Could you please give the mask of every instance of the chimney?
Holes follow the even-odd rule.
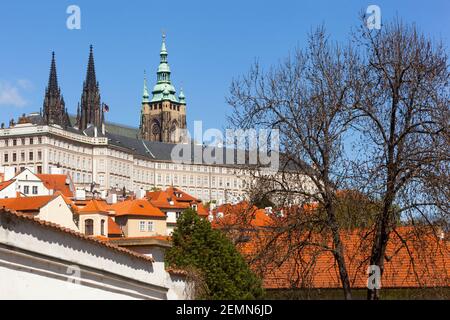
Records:
[[[107,203],[109,204],[113,204],[117,203],[117,194],[109,194],[106,199]]]

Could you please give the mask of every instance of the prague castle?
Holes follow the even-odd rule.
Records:
[[[37,173],[51,173],[55,168],[71,175],[76,187],[88,190],[106,191],[112,188],[126,189],[134,192],[172,186],[179,187],[191,194],[205,201],[232,201],[241,197],[243,193],[243,181],[237,175],[237,168],[229,165],[196,163],[175,163],[171,157],[172,148],[183,139],[179,133],[186,129],[186,101],[182,89],[178,95],[172,83],[165,38],[163,36],[156,82],[150,95],[145,75],[144,81],[139,129],[131,127],[105,122],[105,112],[110,108],[101,101],[100,88],[95,69],[93,47],[90,47],[87,69],[80,100],[77,107],[76,116],[69,115],[58,80],[55,54],[52,53],[49,80],[45,91],[43,105],[40,112],[20,116],[16,122],[13,118],[7,127],[3,123],[0,130],[0,166],[13,167],[17,173],[26,167]]]

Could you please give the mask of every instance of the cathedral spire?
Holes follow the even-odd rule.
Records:
[[[45,93],[42,111],[42,116],[45,124],[56,124],[65,127],[70,124],[69,122],[64,100],[60,93],[60,89],[58,85],[57,76],[55,56],[55,52],[52,52],[52,56],[48,84]]]
[[[58,85],[56,68],[55,55],[54,51],[53,53],[52,51],[52,57],[50,71],[48,84],[47,89],[48,91],[55,92],[58,90]]]
[[[94,58],[93,53],[93,47],[94,46],[90,45],[90,51],[87,69],[86,78],[86,85],[90,87],[92,86],[92,87],[97,85],[95,70]]]
[[[79,117],[77,117],[78,128],[82,130],[86,129],[90,124],[98,128],[102,128],[102,123],[104,120],[103,111],[101,107],[101,101],[98,83],[96,79],[94,59],[93,52],[93,48],[91,44],[87,69],[86,78],[83,84],[83,90],[81,98],[81,105]]]

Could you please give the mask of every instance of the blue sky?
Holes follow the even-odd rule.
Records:
[[[111,106],[106,120],[134,126],[138,126],[142,89],[143,69],[147,70],[149,86],[153,87],[156,77],[162,29],[166,32],[172,80],[177,90],[183,87],[188,106],[188,126],[192,129],[194,120],[203,120],[203,128],[223,128],[226,124],[226,115],[230,110],[225,101],[231,80],[247,71],[252,62],[257,58],[263,66],[269,66],[276,63],[293,49],[304,44],[307,33],[317,25],[324,24],[333,39],[345,41],[352,27],[359,25],[358,13],[372,3],[381,7],[383,19],[389,19],[397,14],[407,22],[414,22],[426,33],[437,39],[442,39],[447,46],[450,40],[450,0],[424,1],[330,1],[319,0],[309,1],[185,1],[51,1],[3,1],[0,5],[0,32],[2,45],[0,51],[0,122],[7,122],[21,114],[39,110],[42,105],[44,90],[47,83],[52,49],[56,52],[59,83],[70,113],[75,113],[79,101],[89,53],[89,45],[93,43],[97,75],[103,101]],[[66,29],[67,7],[74,4],[81,8],[81,30]]]

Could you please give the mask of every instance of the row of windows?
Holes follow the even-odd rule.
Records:
[[[34,160],[41,161],[42,159],[42,151],[37,151],[37,158],[35,158],[35,151],[30,151],[28,152],[22,151],[18,153],[16,152],[10,152],[12,153],[5,152],[3,156],[3,161],[4,163],[15,162],[36,161]]]
[[[235,174],[235,170],[231,169],[232,168],[206,166],[198,165],[187,165],[167,163],[162,163],[160,162],[154,163],[143,160],[136,160],[134,164],[143,167],[160,169],[171,170],[178,170],[186,172],[187,171],[199,172],[203,172],[207,173],[207,172],[227,174]]]
[[[30,193],[30,186],[28,185],[24,185],[23,188],[23,192],[25,195],[29,195]],[[32,186],[31,190],[31,194],[33,195],[37,195],[38,193],[38,187],[36,186]]]
[[[81,146],[72,144],[65,141],[63,141],[56,139],[51,139],[50,138],[49,143],[54,145],[55,146],[63,149],[72,150],[76,152],[85,153],[87,153],[89,149],[86,148]]]
[[[31,137],[29,138],[22,138],[6,139],[2,141],[2,146],[10,146],[27,145],[42,144],[42,137]]]
[[[54,151],[50,150],[49,153],[49,161],[51,162],[60,163],[67,166],[83,170],[89,170],[91,167],[91,159],[83,157],[76,156],[73,154],[71,154],[59,151]]]

